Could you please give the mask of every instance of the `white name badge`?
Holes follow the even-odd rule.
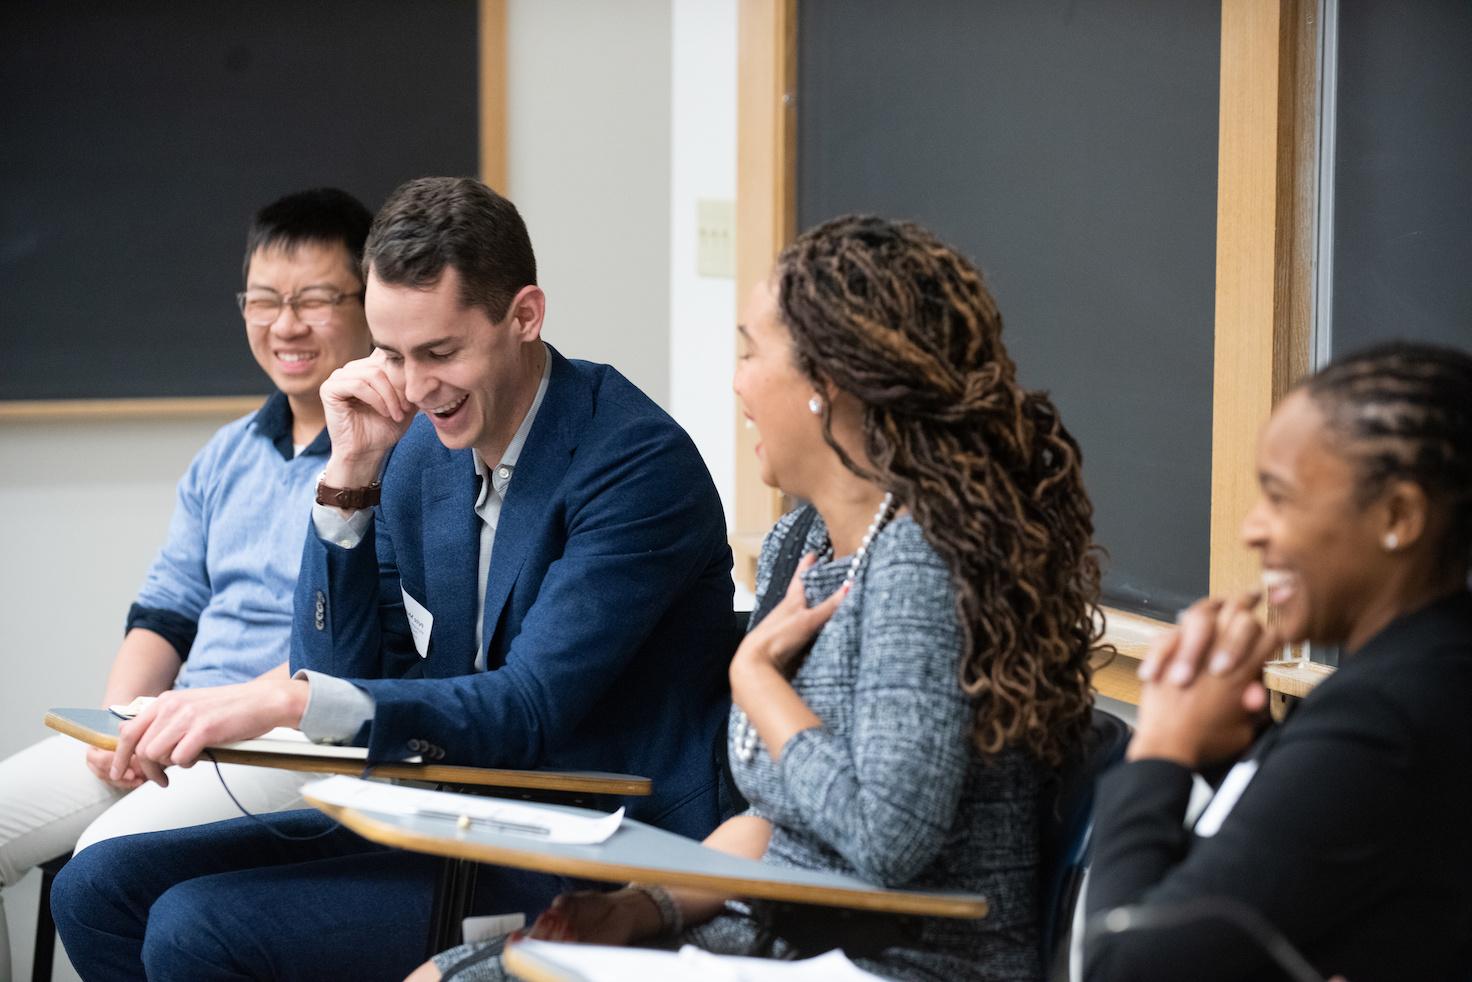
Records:
[[[1255,759],[1240,762],[1232,768],[1203,812],[1194,829],[1195,834],[1200,837],[1212,837],[1218,832],[1259,769],[1259,762]]]
[[[421,658],[427,656],[433,621],[432,613],[401,587],[401,591],[407,617],[411,631],[415,648]]]

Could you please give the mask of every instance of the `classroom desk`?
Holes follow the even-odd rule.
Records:
[[[607,795],[612,796],[649,796],[652,782],[646,777],[592,772],[516,770],[399,762],[373,764],[371,776],[468,787],[506,789],[514,792],[547,792],[563,796]],[[361,760],[222,748],[209,748],[216,761],[326,774],[363,775],[366,764]],[[48,711],[43,722],[50,728],[104,750],[115,749],[121,720],[105,709],[55,708]],[[538,797],[534,793],[522,797]]]
[[[453,790],[475,790],[504,797],[591,805],[604,796],[633,797],[650,795],[652,784],[648,777],[592,772],[532,771],[399,762],[374,764],[369,771],[371,776],[447,785]],[[448,855],[436,885],[428,952],[432,954],[458,943],[460,924],[473,893],[475,876],[473,863]],[[368,766],[364,760],[219,747],[208,749],[215,761],[325,774],[363,775]],[[116,749],[121,720],[106,709],[52,708],[43,719],[49,728],[104,750]]]
[[[981,895],[957,892],[925,892],[883,889],[842,874],[779,867],[713,850],[697,842],[626,817],[617,831],[606,842],[596,845],[565,845],[473,827],[461,829],[451,820],[412,815],[394,815],[331,805],[307,796],[307,801],[363,837],[379,843],[425,853],[585,879],[697,888],[734,896],[891,914],[973,919],[987,916],[989,902]],[[548,805],[587,815],[587,810]]]

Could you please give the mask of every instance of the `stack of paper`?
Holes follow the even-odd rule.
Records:
[[[879,977],[858,968],[839,950],[803,961],[784,961],[713,954],[688,945],[677,952],[526,940],[510,945],[506,954],[507,967],[515,972],[518,967],[534,968],[574,982],[686,982],[694,978],[714,982],[875,982]]]

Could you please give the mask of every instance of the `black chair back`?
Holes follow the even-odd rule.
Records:
[[[1072,917],[1090,857],[1095,781],[1104,770],[1122,760],[1132,732],[1124,721],[1106,711],[1094,707],[1086,746],[1059,771],[1058,779],[1050,784],[1044,793],[1039,816],[1041,829],[1040,942],[1046,978],[1061,954],[1066,963]]]

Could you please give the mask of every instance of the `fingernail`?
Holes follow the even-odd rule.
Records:
[[[1222,675],[1227,673],[1232,666],[1233,662],[1231,654],[1224,650],[1219,650],[1213,656],[1210,662],[1209,669],[1213,675]]]
[[[1137,677],[1142,681],[1151,681],[1156,673],[1156,663],[1149,661],[1141,661],[1137,668]]]
[[[1179,686],[1187,685],[1192,679],[1192,672],[1190,667],[1186,662],[1177,661],[1172,667],[1170,673],[1170,680]]]

